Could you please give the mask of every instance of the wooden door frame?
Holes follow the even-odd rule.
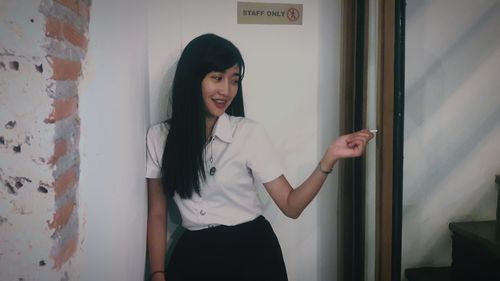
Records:
[[[376,170],[376,210],[375,281],[401,280],[402,192],[403,167],[404,91],[404,54],[405,0],[379,0],[379,57],[377,107],[377,127],[379,131],[377,135]],[[340,122],[341,134],[359,129],[365,125],[366,109],[366,70],[367,6],[365,0],[342,0],[342,48],[341,107]],[[340,226],[339,239],[339,266],[338,279],[344,281],[353,281],[364,280],[364,231],[365,189],[364,158],[351,161],[344,161],[339,167]]]
[[[405,17],[405,0],[380,0],[379,21],[379,43],[380,49],[379,88],[377,113],[378,118],[377,122],[379,130],[378,137],[379,144],[377,148],[377,175],[376,186],[377,190],[376,201],[377,212],[376,217],[376,258],[375,280],[380,281],[392,280],[396,281],[401,280],[402,212],[403,168],[404,118],[404,51]]]
[[[340,134],[347,134],[366,127],[366,54],[367,25],[366,0],[343,0],[342,5],[342,60],[340,109]],[[366,185],[365,164],[365,156],[353,159],[346,159],[339,163],[339,197],[340,213],[339,224],[340,228],[338,249],[340,253],[338,279],[343,280],[361,281],[364,279],[365,249],[365,189]]]

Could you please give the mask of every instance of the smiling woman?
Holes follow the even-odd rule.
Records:
[[[185,48],[178,62],[172,90],[172,117],[168,121],[150,127],[147,138],[147,170],[149,202],[148,237],[148,248],[150,253],[152,280],[164,280],[167,273],[169,280],[288,280],[280,244],[269,222],[264,218],[256,184],[263,184],[268,194],[285,216],[297,218],[316,195],[338,160],[360,156],[373,135],[368,129],[343,136],[331,143],[322,158],[306,180],[294,189],[285,177],[280,157],[263,127],[255,121],[244,117],[241,81],[244,64],[240,51],[229,41],[214,34],[206,34],[193,39]],[[164,270],[164,261],[167,212],[167,196],[171,196],[179,209],[185,231],[174,248],[170,262]],[[185,110],[187,105],[191,107],[190,111]]]
[[[202,2],[195,0],[170,0],[166,1],[151,1],[148,5],[148,36],[150,120],[149,124],[157,124],[171,117],[171,87],[180,55],[186,45],[194,38],[207,32],[215,32],[230,40],[238,46],[245,60],[246,66],[242,83],[245,102],[245,116],[258,122],[266,131],[285,168],[284,174],[293,186],[298,186],[318,164],[324,150],[339,133],[339,118],[340,51],[342,43],[340,39],[340,0],[311,0],[304,4],[299,22],[304,15],[303,25],[292,26],[284,24],[242,24],[235,18],[240,3],[218,0]],[[257,184],[255,188],[262,202],[263,214],[271,224],[279,239],[290,281],[306,280],[315,281],[336,279],[337,272],[338,204],[338,170],[334,169],[317,198],[311,202],[298,220],[290,220],[284,216],[263,187]],[[167,263],[182,231],[181,218],[173,202],[168,207],[168,246]],[[216,137],[213,146],[214,164],[220,158]],[[220,178],[223,170],[218,164],[215,176]],[[207,158],[210,158],[210,145],[207,145]],[[186,106],[186,111],[192,111],[193,107]]]

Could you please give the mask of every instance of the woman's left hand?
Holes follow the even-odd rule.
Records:
[[[327,153],[332,157],[334,161],[345,158],[350,158],[357,157],[363,154],[365,150],[367,144],[375,135],[368,130],[365,129],[346,135],[340,137],[331,144]]]

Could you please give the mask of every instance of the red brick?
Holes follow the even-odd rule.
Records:
[[[70,168],[65,173],[55,180],[54,184],[53,185],[55,194],[55,198],[58,198],[64,194],[68,188],[71,188],[76,182],[76,168]]]
[[[49,116],[43,121],[48,124],[52,124],[56,122],[57,121],[62,120],[70,116],[76,112],[77,112],[78,106],[78,97],[74,96],[74,97],[63,98],[54,100],[53,105],[53,109]]]
[[[55,2],[57,2],[62,5],[68,8],[77,14],[88,20],[89,18],[90,11],[90,7],[84,2],[80,0],[55,0]]]
[[[88,20],[89,18],[89,12],[90,8],[84,1],[78,0],[55,0],[55,2],[57,2],[62,5],[68,8],[77,14]]]
[[[88,41],[86,37],[71,24],[69,23],[64,23],[63,26],[63,31],[64,39],[66,40],[75,46],[77,46],[85,50],[87,50]]]
[[[62,120],[70,116],[76,112],[78,108],[78,99],[75,95],[74,97],[63,98],[54,100],[53,106],[53,110],[50,115],[48,119],[48,120],[52,120],[57,121]]]
[[[45,36],[59,40],[65,40],[70,43],[87,51],[88,40],[85,35],[80,32],[73,24],[60,20],[56,18],[47,16],[45,26]]]
[[[64,39],[63,38],[63,34],[62,25],[61,21],[53,17],[46,16],[45,29],[45,35],[48,37],[60,40]]]
[[[81,16],[87,20],[89,20],[90,16],[90,8],[87,4],[80,0],[79,3],[79,12],[80,16]]]
[[[58,271],[59,271],[64,264],[73,256],[77,249],[78,243],[78,237],[75,237],[67,242],[57,256],[51,256],[54,261],[54,265],[52,269]]]
[[[56,0],[54,1],[70,9],[76,13],[78,14],[78,4],[79,0]]]
[[[65,224],[66,225],[70,218],[76,205],[75,201],[70,201],[56,211],[56,212],[53,216],[53,220],[48,225],[50,229],[58,230],[62,228]]]
[[[52,66],[53,72],[52,79],[57,80],[77,80],[81,72],[81,61],[75,61],[62,59],[55,57],[51,57],[52,61]]]
[[[47,163],[51,165],[55,164],[59,158],[63,156],[66,153],[67,149],[67,141],[64,139],[59,139],[55,141],[54,149],[54,153]]]

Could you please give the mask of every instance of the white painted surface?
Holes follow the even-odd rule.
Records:
[[[46,162],[53,153],[54,125],[42,122],[52,110],[52,101],[45,92],[48,81],[52,75],[46,59],[43,47],[45,36],[44,29],[44,16],[37,11],[39,3],[31,1],[20,3],[16,1],[1,1],[0,6],[0,61],[5,64],[5,69],[0,69],[0,134],[6,142],[0,146],[0,225],[0,280],[59,280],[65,271],[72,275],[72,266],[66,265],[58,272],[52,270],[53,262],[50,257],[51,251],[54,241],[51,237],[53,230],[49,230],[47,221],[51,221],[55,210],[53,189],[47,187],[53,182],[52,169]],[[9,193],[5,181],[14,186],[16,176],[26,178],[31,181],[19,180],[24,185],[19,188],[14,187],[16,194]],[[36,190],[42,181],[50,192],[44,194]],[[9,62],[19,61],[19,71],[9,68]],[[35,64],[45,64],[45,73],[39,73],[35,68]],[[9,130],[5,125],[11,121],[15,121],[15,127]],[[14,153],[13,147],[21,144],[21,153]],[[39,266],[42,259],[46,266]]]
[[[456,221],[491,220],[495,218],[497,191],[493,177],[500,172],[500,99],[498,75],[500,71],[500,0],[465,1],[446,0],[440,1],[418,1],[408,0],[406,29],[406,73],[404,189],[403,194],[403,229],[402,268],[426,266],[449,266],[451,262],[451,241],[448,222]]]
[[[313,0],[288,2],[305,4],[303,26],[236,25],[236,1],[150,0],[149,5],[149,59],[151,124],[165,119],[167,110],[163,107],[167,99],[165,94],[169,89],[175,69],[175,64],[183,47],[192,39],[198,35],[209,32],[215,33],[231,40],[241,51],[246,63],[246,69],[243,87],[247,117],[257,120],[264,125],[281,154],[286,165],[286,176],[295,187],[302,182],[314,168],[332,138],[338,134],[338,99],[340,39],[340,1]],[[334,173],[318,197],[296,221],[286,218],[263,192],[266,209],[266,217],[270,220],[281,243],[290,280],[331,280],[336,278],[337,220],[337,197],[336,174]]]
[[[381,134],[380,130],[375,133],[375,137],[368,145],[366,151],[366,170],[365,213],[365,281],[375,281],[376,245],[376,199],[377,201],[376,193],[376,144],[378,140],[377,136]],[[379,0],[368,1],[368,26],[367,59],[367,82],[366,93],[367,115],[366,126],[370,129],[377,129],[377,95],[379,91],[379,87],[378,82],[380,77],[379,70],[380,69],[378,52],[379,52],[378,32],[379,30],[378,19]]]
[[[81,280],[142,280],[145,260],[146,221],[145,156],[145,136],[149,115],[148,106],[147,29],[146,4],[131,0],[108,0],[106,1],[92,1],[89,46],[85,71],[85,78],[80,87],[81,140],[80,145],[81,160],[80,193],[80,211],[83,215],[81,267]]]
[[[318,131],[318,145],[317,158],[321,157],[326,148],[334,138],[338,136],[339,130],[339,114],[341,47],[341,1],[321,0],[318,3],[318,38],[318,63],[319,68],[318,81],[317,115]],[[317,280],[326,281],[337,280],[338,266],[338,208],[338,171],[336,167],[324,185],[317,198],[317,213],[316,226],[318,233],[316,253],[317,259]],[[306,260],[301,261],[307,266],[304,270],[315,270]],[[296,278],[296,280],[313,280],[304,275],[303,279]],[[303,270],[300,267],[294,270]]]

